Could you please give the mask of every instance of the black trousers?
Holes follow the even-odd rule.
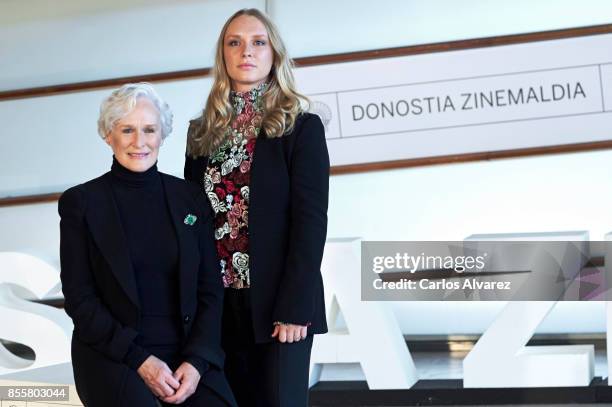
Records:
[[[249,289],[239,289],[227,288],[225,294],[222,337],[223,348],[226,354],[225,373],[233,392],[240,407],[306,407],[308,403],[308,389],[310,357],[313,337],[309,334],[306,339],[292,343],[280,343],[276,340],[266,343],[255,343],[251,315]],[[274,331],[271,325],[270,334]]]
[[[176,404],[166,404],[157,399],[136,371],[129,369],[121,399],[121,403],[120,407],[140,407],[177,406]],[[195,407],[199,406],[208,407],[227,407],[228,405],[222,397],[204,384],[206,372],[201,379],[194,393],[183,403],[178,406],[190,407]],[[167,363],[171,370],[175,371],[178,367],[180,359],[172,346],[166,348],[161,346],[148,349],[156,356]]]

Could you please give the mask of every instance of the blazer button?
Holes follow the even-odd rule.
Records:
[[[184,318],[184,323],[187,324],[190,322],[190,317],[189,315],[185,315]]]

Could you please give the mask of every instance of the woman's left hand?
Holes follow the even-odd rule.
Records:
[[[187,362],[183,362],[176,370],[173,375],[175,379],[180,382],[180,386],[174,395],[160,399],[164,402],[172,404],[181,404],[190,396],[195,392],[201,376],[197,369],[194,366]]]
[[[292,324],[277,324],[274,328],[273,332],[271,336],[278,339],[279,342],[284,343],[290,343],[297,342],[301,340],[306,338],[307,334],[307,326],[296,325]]]

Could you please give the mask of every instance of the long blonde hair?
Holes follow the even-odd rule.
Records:
[[[221,30],[217,43],[214,67],[212,69],[214,80],[207,102],[201,117],[191,122],[187,142],[187,152],[192,158],[211,154],[224,140],[233,117],[233,110],[230,101],[231,81],[226,69],[223,50],[225,35],[230,24],[235,18],[244,15],[255,17],[265,26],[273,52],[273,63],[269,79],[269,84],[263,96],[264,113],[262,119],[262,129],[269,138],[280,137],[292,131],[297,117],[303,110],[301,103],[308,104],[308,99],[296,91],[294,78],[292,70],[294,66],[293,61],[289,58],[284,44],[274,23],[261,11],[252,8],[239,10],[228,19]]]

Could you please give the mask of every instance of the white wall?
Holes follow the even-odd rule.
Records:
[[[612,229],[610,176],[612,172],[612,151],[594,152],[449,165],[337,176],[331,179],[329,221],[329,237],[360,236],[368,240],[459,239],[474,233],[589,230],[594,241]],[[207,1],[157,2],[146,7],[135,0],[133,8],[75,11],[79,2],[57,2],[65,7],[48,18],[40,14],[28,19],[26,2],[0,2],[0,90],[197,67],[210,66],[215,38],[222,21],[238,7],[265,5],[262,1]],[[415,44],[612,22],[612,3],[605,1],[460,1],[309,1],[267,1],[270,12],[279,26],[294,57]],[[48,100],[41,99],[12,102],[10,113],[3,117],[0,146],[19,142],[19,131],[39,131],[41,143],[23,148],[44,148],[45,143],[66,143],[66,155],[58,158],[57,166],[63,166],[68,184],[94,175],[78,173],[78,160],[96,160],[102,172],[111,160],[102,141],[98,151],[70,151],[70,141],[52,131],[54,121],[65,123],[76,115],[83,137],[95,137],[95,113],[101,93],[85,97],[77,93]],[[472,303],[398,303],[393,306],[406,334],[442,333],[453,334],[481,332],[499,310],[500,304]],[[16,207],[0,208],[0,250],[23,250],[37,253],[57,264],[58,233],[55,203]],[[604,320],[602,304],[562,304],[541,328],[541,332],[603,332]],[[177,131],[164,147],[159,166],[181,159],[186,122],[200,107],[196,100],[200,90],[196,84],[168,97],[177,110]],[[0,174],[0,183],[15,183],[22,173],[16,160],[8,173]],[[69,100],[75,108],[63,114],[61,101]]]
[[[0,90],[39,86],[211,66],[213,59],[214,42],[225,19],[239,8],[248,7],[268,8],[280,29],[291,55],[297,57],[382,48],[609,23],[612,19],[612,4],[605,0],[516,0],[512,1],[464,0],[312,0],[307,3],[296,0],[160,0],[150,1],[138,0],[85,2],[74,0],[58,0],[51,2],[44,0],[5,0],[0,3]]]
[[[88,6],[65,0],[54,2],[62,10],[50,13],[50,17],[31,21],[22,17],[32,6],[27,2],[0,4],[0,15],[12,12],[7,6],[12,5],[19,23],[0,25],[0,64],[2,71],[0,78],[0,90],[14,89],[126,76],[206,67],[212,64],[216,38],[224,22],[235,10],[246,7],[264,7],[264,2],[260,0],[237,0],[156,2],[128,7],[123,6],[95,11]]]
[[[307,7],[299,1],[269,1],[269,8],[283,34],[293,56],[305,56],[345,52],[467,39],[610,23],[612,19],[612,4],[605,0],[587,0],[578,2],[573,0],[516,0],[512,1],[468,0],[324,0],[310,0]]]

